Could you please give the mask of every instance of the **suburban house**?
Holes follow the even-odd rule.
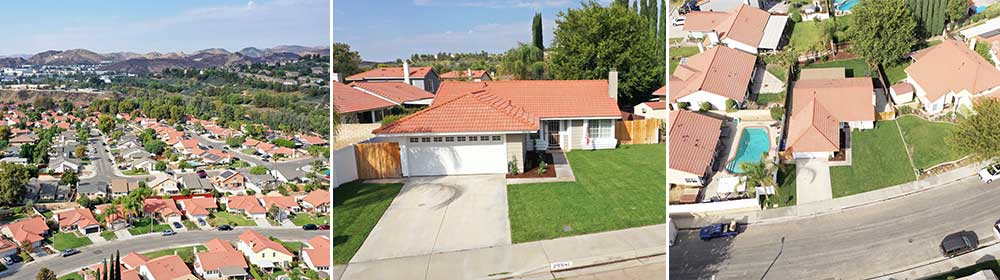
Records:
[[[312,270],[330,273],[331,253],[331,241],[327,236],[319,235],[308,240],[306,244],[310,247],[301,249],[302,253],[301,256],[304,263]]]
[[[353,87],[337,82],[332,82],[333,100],[334,107],[341,119],[341,123],[377,123],[381,121],[384,116],[389,114],[389,109],[397,105],[387,100],[379,97],[362,91]]]
[[[279,221],[285,220],[290,213],[300,212],[301,208],[294,197],[288,196],[266,196],[259,198],[264,208],[265,209],[270,210],[272,206],[278,207],[278,217],[271,217]]]
[[[146,216],[155,218],[165,223],[181,222],[182,218],[181,212],[177,207],[173,199],[153,198],[148,198],[144,200],[143,207],[143,212]]]
[[[190,221],[208,220],[212,210],[218,209],[218,207],[214,198],[200,197],[195,197],[188,199],[182,199],[177,202],[183,211]]]
[[[228,241],[216,238],[204,243],[207,251],[199,252],[195,252],[193,266],[196,274],[205,279],[251,279],[247,271],[249,267],[242,253],[234,248]]]
[[[660,119],[666,119],[668,109],[668,105],[665,99],[667,87],[664,86],[653,92],[653,96],[660,97],[657,99],[652,101],[644,102],[634,106],[633,112],[634,114],[645,118]]]
[[[193,280],[198,278],[192,274],[190,270],[179,255],[166,255],[148,261],[139,266],[138,272],[144,279],[151,280]]]
[[[792,94],[792,105],[786,137],[785,152],[791,152],[794,159],[807,158],[829,158],[849,145],[851,129],[874,129],[875,115],[875,97],[872,79],[867,77],[856,78],[812,79],[801,79],[795,83]]]
[[[617,147],[614,122],[622,117],[617,105],[617,72],[611,71],[609,80],[534,80],[467,82],[445,81],[430,107],[402,118],[372,131],[377,137],[376,141],[400,143],[403,176],[425,176],[467,174],[508,174],[508,163],[517,162],[517,168],[523,170],[526,153],[530,151],[589,149],[612,149]]]
[[[423,106],[430,105],[434,99],[434,94],[412,86],[403,83],[389,82],[355,82],[348,85],[361,91],[383,99],[392,103],[397,106]]]
[[[762,7],[762,0],[697,0],[692,2],[702,11],[723,11],[730,10],[737,7],[741,5],[749,5],[753,7],[758,8]]]
[[[744,103],[749,97],[757,56],[747,53],[738,51],[732,48],[724,46],[717,46],[711,49],[688,58],[686,63],[677,66],[669,81],[670,102],[677,108],[683,109],[688,108],[694,110],[699,109],[702,103],[710,103],[713,110],[721,110],[726,109],[726,100],[733,100],[739,105]],[[679,103],[688,103],[688,107],[683,106]]]
[[[915,61],[903,71],[909,76],[903,81],[912,85],[916,96],[920,102],[925,112],[932,115],[941,113],[948,108],[957,108],[961,106],[971,106],[972,99],[978,97],[995,93],[1000,86],[1000,71],[963,43],[953,40],[944,40],[941,44],[912,53],[911,58]]]
[[[121,258],[121,264],[128,269],[137,269],[143,264],[151,259],[144,255],[133,252],[128,253],[128,254]]]
[[[84,280],[98,280],[99,278],[94,275],[103,275],[105,267],[105,263],[97,263],[90,266],[85,270],[81,270],[77,272]],[[128,269],[124,264],[119,266],[119,268],[121,271],[121,280],[143,280],[139,275],[138,269]]]
[[[71,170],[78,173],[82,171],[81,166],[77,161],[61,158],[54,159],[49,165],[50,170],[54,174],[62,174],[66,172]]]
[[[53,213],[53,220],[58,221],[60,231],[67,232],[78,231],[82,234],[99,233],[101,230],[100,224],[94,216],[90,209],[84,208],[74,208],[72,209]]]
[[[146,186],[153,190],[155,195],[175,195],[181,193],[176,180],[171,176],[163,174],[157,174],[153,180]]]
[[[122,206],[118,206],[118,208],[116,212],[105,214],[104,220],[105,222],[105,227],[110,230],[117,230],[127,228],[129,225],[129,221],[124,212]],[[95,213],[99,215],[107,211],[111,211],[109,208],[111,204],[102,204],[95,206]]]
[[[18,245],[26,243],[30,243],[32,248],[37,248],[42,245],[42,242],[49,233],[49,228],[43,217],[39,216],[23,219],[7,225],[0,229],[0,233],[14,241]]]
[[[475,82],[488,81],[492,79],[488,71],[484,70],[474,70],[468,69],[463,71],[459,70],[449,72],[441,74],[440,77],[443,80],[473,81]]]
[[[258,193],[264,193],[264,189],[270,189],[271,185],[276,182],[276,178],[268,173],[257,175],[246,172],[240,172],[245,178],[245,187],[254,191]]]
[[[330,192],[326,190],[321,189],[317,189],[310,192],[302,198],[301,203],[303,209],[309,212],[321,212],[323,213],[328,212],[330,206],[331,200]]]
[[[243,196],[229,196],[220,198],[221,202],[226,205],[226,211],[234,213],[240,213],[255,219],[261,219],[266,218],[267,209],[263,207],[257,197],[253,196],[245,195]]]
[[[346,77],[344,81],[351,82],[400,82],[414,86],[428,92],[435,93],[438,89],[441,82],[440,78],[432,67],[410,67],[405,59],[403,67],[381,67]]]
[[[272,270],[276,269],[289,267],[295,256],[282,245],[252,230],[248,230],[239,235],[239,241],[237,248],[249,259],[250,263],[258,266],[263,269],[268,269]]]
[[[192,193],[208,193],[212,191],[214,187],[208,178],[201,178],[195,173],[182,174],[177,180],[179,184],[184,188],[191,190]]]
[[[19,247],[11,241],[0,237],[0,258],[16,255],[19,251]]]
[[[235,170],[228,169],[221,172],[219,175],[212,177],[211,182],[219,192],[223,192],[229,194],[237,194],[245,192],[245,187],[246,177],[242,173]]]
[[[300,144],[304,147],[317,146],[324,146],[328,145],[328,141],[324,138],[319,136],[313,135],[301,134],[295,136],[294,141]],[[248,138],[247,140],[253,140]]]
[[[696,39],[702,39],[703,43],[698,45],[700,50],[722,44],[754,55],[760,51],[768,51],[777,50],[781,47],[783,35],[788,21],[788,16],[782,15],[772,15],[766,11],[745,4],[741,4],[727,11],[714,11],[708,10],[696,11],[686,14],[685,24],[683,30],[688,32],[689,36]]]
[[[998,59],[998,53],[1000,53],[1000,18],[993,18],[982,24],[965,29],[959,32],[966,39],[969,46],[975,46],[978,41],[988,45],[990,58],[994,64],[1000,62]]]
[[[667,171],[668,184],[694,186],[703,186],[712,173],[712,170],[720,143],[722,120],[701,114],[683,110],[670,111],[668,120],[669,150],[669,167]]]

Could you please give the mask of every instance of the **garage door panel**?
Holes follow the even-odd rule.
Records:
[[[407,146],[406,150],[408,162],[409,176],[415,176],[456,175],[471,174],[506,173],[506,150],[503,142],[491,143],[423,143]]]

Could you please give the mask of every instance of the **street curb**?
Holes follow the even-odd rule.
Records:
[[[913,265],[890,272],[865,278],[866,280],[873,279],[879,279],[902,273],[946,261],[954,258],[948,258],[941,256],[939,257]],[[1000,240],[993,239],[993,241],[972,251],[963,254],[964,256],[973,252],[984,250],[990,247],[1000,244]],[[936,276],[958,270],[965,267],[959,267],[948,271],[929,275],[918,276],[917,278],[920,279]],[[974,263],[968,266],[971,266],[979,263]],[[894,277],[889,279],[895,279]]]

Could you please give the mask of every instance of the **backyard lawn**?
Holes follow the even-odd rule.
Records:
[[[307,224],[311,224],[320,225],[329,224],[329,216],[323,215],[317,215],[309,213],[301,213],[296,215],[290,220],[297,226],[302,226]]]
[[[766,70],[779,79],[783,82],[785,82],[787,78],[787,68],[778,66],[776,65],[766,65]]]
[[[789,164],[790,165],[785,165],[779,170],[777,182],[779,186],[775,194],[764,200],[767,206],[772,206],[777,205],[777,207],[783,207],[796,205],[796,166]]]
[[[884,66],[884,70],[889,81],[890,86],[900,82],[906,78],[908,75],[904,72],[905,68],[912,64],[912,60],[907,60],[907,61],[898,65],[888,66]]]
[[[809,49],[820,40],[820,30],[816,22],[810,21],[803,21],[794,24],[793,31],[789,40],[789,45],[787,46],[797,50],[804,51]]]
[[[242,226],[254,226],[257,224],[255,222],[241,215],[236,214],[222,211],[220,211],[212,214],[213,217],[206,221],[213,226],[217,226],[225,224],[231,225]]]
[[[913,115],[908,115],[898,118],[898,122],[908,148],[912,154],[913,162],[915,167],[922,170],[944,162],[948,162],[956,160],[962,157],[963,155],[953,150],[950,145],[945,144],[945,137],[951,134],[954,129],[954,124],[943,122],[932,122]]]
[[[852,134],[852,145],[853,161],[851,166],[839,166],[830,168],[833,197],[840,197],[874,190],[909,182],[916,179],[898,130],[896,121],[881,121],[876,123],[876,128],[862,131],[855,130]]]
[[[196,248],[200,251],[204,251],[207,250],[205,246],[201,245],[195,246],[189,246],[183,247],[171,248],[143,253],[141,254],[151,259],[168,255],[172,255],[176,254],[184,260],[193,259],[193,249]]]
[[[400,191],[402,184],[373,184],[357,182],[350,182],[333,190],[332,213],[336,213],[333,221],[332,228],[336,228],[332,241],[333,247],[333,257],[334,264],[345,264],[350,260],[362,244],[381,217],[394,198]]]
[[[150,233],[155,233],[164,231],[170,229],[170,226],[165,224],[161,224],[154,220],[149,218],[134,221],[131,226],[128,230],[132,235],[138,235]]]
[[[786,93],[782,92],[783,93],[760,93],[757,98],[756,103],[761,104],[768,104],[773,103],[784,104],[786,96]]]
[[[575,150],[567,155],[577,182],[508,185],[508,202],[512,241],[516,243],[622,229],[661,223],[665,220],[664,206],[665,180],[665,144],[646,145],[623,145],[616,149],[602,150]]]
[[[670,56],[669,73],[673,73],[674,69],[679,65],[680,59],[692,56],[699,52],[697,47],[672,47],[669,52]]]
[[[49,238],[52,243],[52,246],[59,251],[72,248],[76,248],[92,244],[89,238],[85,237],[79,237],[74,233],[59,232],[54,234],[53,236]]]
[[[849,59],[810,64],[804,67],[805,69],[814,68],[830,68],[841,67],[845,68],[847,78],[848,77],[862,77],[866,76],[866,72],[869,68],[867,63],[861,58],[856,58],[852,59]]]

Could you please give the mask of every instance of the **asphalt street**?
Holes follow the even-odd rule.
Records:
[[[943,237],[956,231],[971,230],[977,234],[981,244],[997,240],[991,230],[992,224],[1000,218],[1000,183],[982,184],[974,177],[968,177],[963,180],[923,192],[887,201],[817,216],[772,223],[751,224],[743,233],[732,239],[717,239],[706,242],[699,239],[697,230],[681,230],[674,245],[669,250],[670,273],[671,279],[727,279],[864,279],[902,270],[916,264],[942,258],[938,246]]]
[[[218,231],[214,230],[181,232],[173,236],[146,235],[141,237],[124,240],[119,240],[98,245],[94,245],[81,248],[81,253],[68,257],[53,256],[43,258],[22,266],[19,271],[8,277],[15,280],[26,280],[35,279],[36,274],[44,266],[54,271],[58,275],[64,275],[99,262],[112,254],[117,250],[123,255],[132,252],[144,252],[163,249],[204,244],[208,240],[219,238],[233,242],[238,241],[238,235],[242,233],[244,229],[238,228],[232,231]],[[328,236],[330,231],[306,231],[297,228],[293,229],[253,229],[266,236],[272,236],[285,241],[299,241],[303,242],[318,235]]]

